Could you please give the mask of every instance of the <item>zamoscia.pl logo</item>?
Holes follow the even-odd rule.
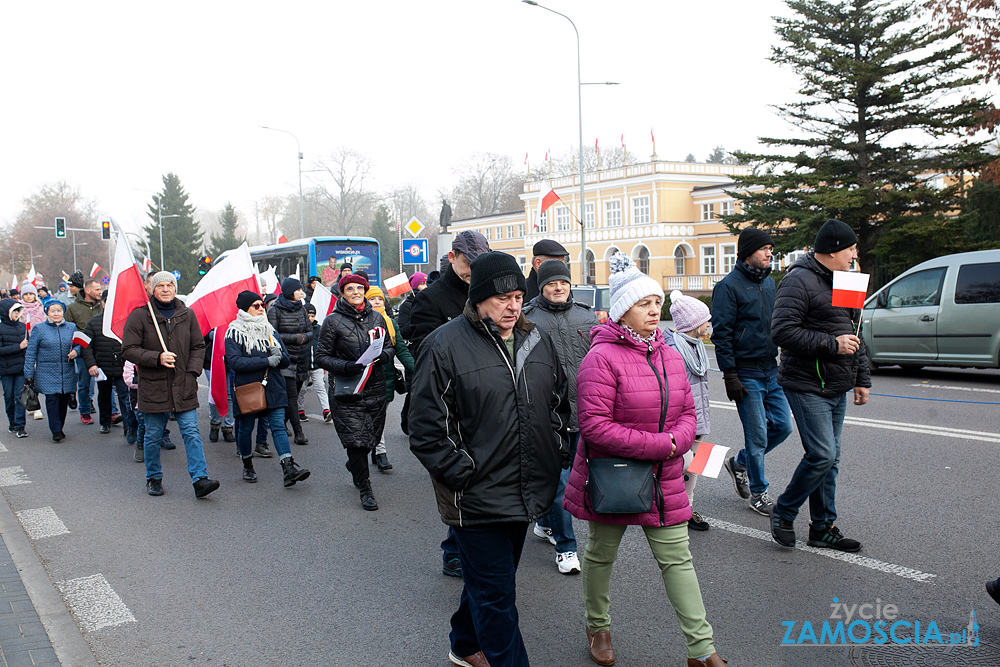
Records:
[[[809,621],[780,621],[785,630],[781,646],[837,646],[909,644],[951,646],[960,645],[979,647],[979,627],[975,617],[975,610],[971,611],[968,625],[957,632],[943,632],[935,621],[909,620],[901,617],[897,606],[893,604],[884,604],[877,597],[874,603],[847,604],[834,597],[830,606],[833,613],[819,625]]]

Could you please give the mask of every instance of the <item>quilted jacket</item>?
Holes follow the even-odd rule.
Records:
[[[9,311],[16,303],[14,299],[6,298],[0,301],[0,375],[8,376],[13,375],[22,375],[24,371],[25,350],[20,347],[21,342],[25,339],[26,326],[23,322],[10,320]]]
[[[24,370],[26,379],[34,379],[34,385],[37,392],[46,395],[74,393],[77,388],[76,361],[68,360],[67,356],[73,347],[72,340],[76,327],[73,323],[66,322],[56,325],[47,321],[32,328],[26,353]],[[77,356],[82,351],[76,346]]]

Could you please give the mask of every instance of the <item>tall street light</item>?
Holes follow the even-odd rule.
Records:
[[[159,234],[160,256],[160,269],[161,271],[165,270],[164,265],[163,231],[162,222],[163,218],[170,218],[183,217],[179,214],[162,215],[162,203],[158,197],[157,199]]]
[[[12,279],[15,273],[14,270],[14,252],[10,250],[0,248],[0,251],[9,253],[11,254],[12,268]]]
[[[34,258],[33,251],[31,244],[26,242],[16,242],[19,244],[26,245],[29,247],[29,251],[31,258],[31,265],[33,268],[33,262]]]
[[[259,126],[263,129],[280,132],[291,135],[296,140],[298,155],[298,172],[299,194],[299,207],[300,229],[300,238],[304,238],[303,198],[302,193],[302,164],[303,156],[298,138],[295,134],[289,131],[266,126]]]

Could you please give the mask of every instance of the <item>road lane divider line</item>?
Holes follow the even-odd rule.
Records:
[[[797,540],[795,549],[885,573],[894,575],[921,583],[930,583],[937,575],[882,561],[855,553],[849,553],[828,549],[822,549],[808,546],[805,542]],[[743,535],[771,543],[776,545],[771,534],[767,532],[702,515],[711,526],[737,534]]]
[[[929,389],[941,390],[962,391],[1000,394],[1000,389],[981,388],[957,386],[937,385],[917,383],[908,386]]]
[[[63,597],[83,631],[91,632],[108,627],[112,627],[138,621],[101,573],[90,576],[56,582],[55,585]]]
[[[25,510],[14,512],[30,540],[36,540],[71,533],[55,513],[52,507],[46,507]]]
[[[30,484],[31,482],[26,476],[21,466],[13,466],[0,468],[0,487],[6,487],[24,484]]]

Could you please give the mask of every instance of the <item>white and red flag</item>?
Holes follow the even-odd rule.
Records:
[[[241,246],[213,266],[194,288],[187,300],[187,306],[193,310],[197,318],[203,335],[217,327],[227,327],[237,317],[236,297],[243,291],[252,291],[256,293],[259,288],[256,274],[247,243],[244,242]]]
[[[108,297],[103,316],[102,331],[104,335],[115,339],[121,342],[127,318],[134,309],[146,305],[148,298],[143,279],[136,264],[126,236],[120,231],[117,243],[113,267],[108,288]]]
[[[832,303],[833,307],[841,307],[858,309],[863,308],[869,284],[870,274],[840,271],[834,271]]]
[[[102,269],[99,264],[98,265],[95,261],[89,274],[90,278],[94,278]]]
[[[34,265],[32,263],[30,270],[26,276],[25,280],[30,283],[37,288],[37,276]]]
[[[687,468],[687,472],[709,477],[717,478],[721,470],[727,454],[730,448],[725,446],[715,445],[705,442],[700,442],[693,459]]]
[[[548,183],[543,183],[540,189],[540,193],[538,201],[538,206],[535,219],[534,230],[540,229],[541,216],[556,202],[560,200],[560,198],[551,187]]]
[[[148,273],[151,269],[152,264],[150,259],[147,257],[143,259],[142,268],[143,273]]]
[[[326,316],[332,312],[336,304],[336,300],[330,290],[321,284],[317,284],[313,292],[310,302],[316,309],[316,322],[321,325]]]
[[[621,135],[621,145],[624,150],[626,147],[624,136],[623,132]]]
[[[91,342],[91,338],[86,334],[82,331],[76,330],[73,335],[71,345],[79,345],[83,348],[88,348]]]
[[[260,294],[265,295],[269,293],[280,293],[280,283],[277,278],[275,266],[269,266],[268,270],[259,274],[260,285],[259,286]]]
[[[287,237],[282,233],[279,231],[277,236],[276,243],[276,244],[280,244],[287,243],[288,241]]]
[[[225,417],[228,412],[228,397],[227,374],[225,364],[225,336],[229,325],[214,328],[211,364],[210,389],[210,397],[221,416]]]
[[[402,273],[388,278],[383,282],[386,289],[386,293],[388,297],[396,297],[406,293],[412,289],[405,273]]]

